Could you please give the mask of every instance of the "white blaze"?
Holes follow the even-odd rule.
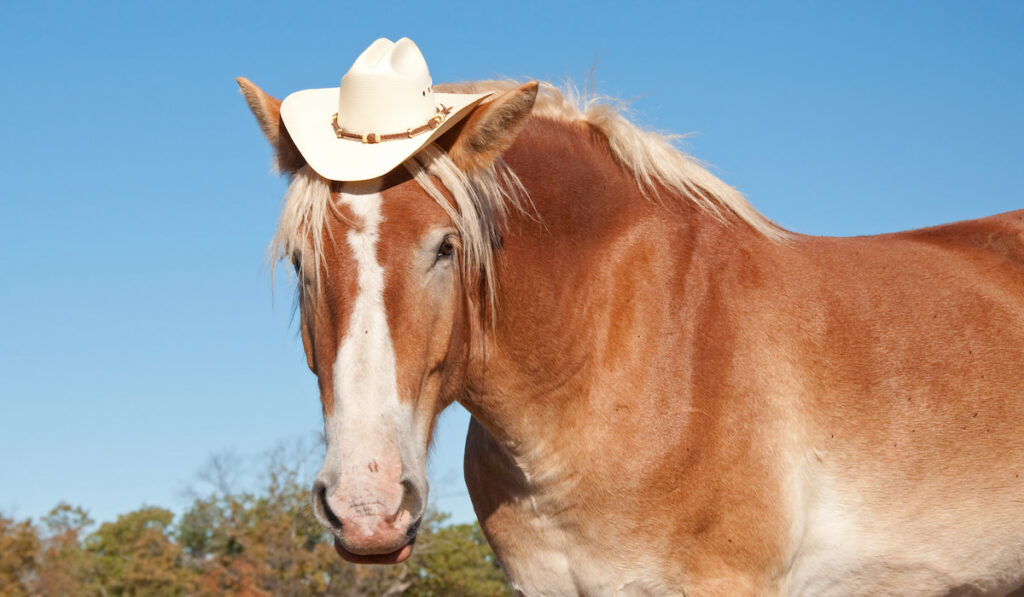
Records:
[[[373,183],[346,184],[345,192],[340,193],[339,202],[351,211],[355,223],[345,237],[356,263],[358,290],[353,302],[347,330],[340,344],[333,370],[334,411],[324,419],[328,450],[320,476],[344,501],[368,515],[396,509],[401,498],[400,483],[403,467],[413,466],[412,474],[417,476],[424,456],[412,446],[412,409],[400,404],[397,387],[396,360],[384,303],[384,271],[377,257],[382,197]]]

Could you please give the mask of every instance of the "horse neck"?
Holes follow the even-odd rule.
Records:
[[[610,403],[594,399],[594,380],[609,378],[609,369],[622,366],[607,360],[628,357],[630,335],[653,328],[666,309],[686,309],[688,296],[702,296],[716,267],[740,249],[754,254],[759,235],[743,225],[723,223],[679,197],[664,195],[659,202],[642,194],[634,177],[613,158],[604,137],[586,127],[533,118],[504,157],[530,194],[536,213],[513,215],[505,231],[499,257],[497,311],[493,327],[482,329],[484,350],[471,358],[466,408],[519,460],[586,423],[589,436],[594,437],[593,421],[614,419],[614,413],[598,412]]]

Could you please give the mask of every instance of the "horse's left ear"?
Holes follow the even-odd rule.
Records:
[[[487,167],[511,145],[527,120],[534,104],[538,91],[539,84],[534,81],[522,85],[478,106],[473,112],[453,129],[454,138],[448,140],[451,144],[448,153],[457,166],[465,172],[473,172]]]
[[[275,163],[278,170],[285,174],[293,174],[303,166],[306,162],[292,140],[281,119],[280,110],[281,101],[267,94],[257,86],[243,76],[236,79],[242,93],[265,135],[275,152]]]

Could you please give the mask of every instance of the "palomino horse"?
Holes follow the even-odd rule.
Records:
[[[437,414],[456,399],[473,414],[464,456],[467,483],[482,527],[511,582],[525,595],[617,594],[760,595],[1006,594],[1024,583],[1024,245],[1024,211],[909,232],[862,238],[817,238],[788,233],[765,219],[738,194],[653,133],[642,132],[606,103],[577,104],[546,85],[489,82],[447,87],[447,92],[498,91],[446,135],[384,178],[362,183],[326,182],[305,165],[280,120],[278,102],[242,78],[242,90],[275,151],[278,167],[291,178],[273,251],[292,260],[298,274],[301,331],[309,366],[318,378],[328,437],[327,457],[313,488],[314,509],[344,558],[364,562],[396,562],[407,557],[427,499],[424,460]]]

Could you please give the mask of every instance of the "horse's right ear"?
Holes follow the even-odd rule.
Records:
[[[529,117],[538,92],[539,85],[535,80],[521,85],[481,104],[463,121],[454,126],[448,139],[451,144],[447,149],[452,160],[464,171],[470,172],[487,167],[511,145]]]
[[[280,109],[281,101],[268,95],[245,77],[240,77],[236,79],[242,93],[268,141],[274,149],[275,155],[275,166],[281,173],[292,174],[304,166],[306,162],[292,140],[285,127],[280,115]]]

